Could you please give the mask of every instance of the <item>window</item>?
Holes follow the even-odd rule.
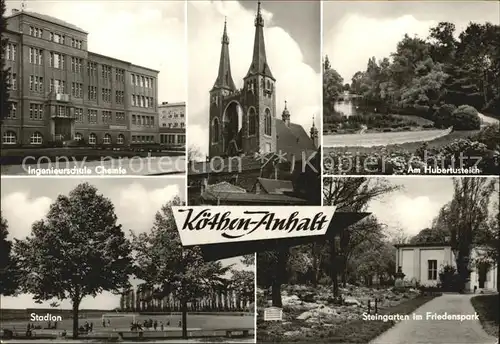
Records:
[[[81,74],[83,69],[83,60],[79,58],[73,57],[71,57],[71,70],[74,74],[75,73]]]
[[[124,83],[122,82],[126,81],[124,80],[125,74],[125,70],[121,69],[116,69],[116,77],[115,75],[116,81]]]
[[[266,107],[264,120],[265,128],[265,135],[271,136],[272,132],[272,120],[271,113],[268,107],[267,109]]]
[[[113,112],[109,111],[103,110],[102,113],[102,123],[107,124],[111,123],[112,113]]]
[[[102,78],[105,80],[111,80],[111,75],[112,71],[110,66],[104,65],[102,65]]]
[[[125,123],[125,113],[123,112],[116,112],[116,117],[115,115],[116,121],[116,123],[121,123],[121,124]]]
[[[42,62],[43,50],[29,47],[29,62],[32,64],[38,65],[42,65]]]
[[[16,60],[17,46],[17,45],[12,43],[8,43],[6,47],[6,59],[9,60],[14,61]]]
[[[87,119],[89,124],[96,124],[97,122],[97,110],[94,110],[88,109],[87,115],[88,117]]]
[[[249,125],[248,130],[248,135],[250,135],[251,136],[256,134],[257,126],[257,117],[256,113],[255,108],[251,107],[249,110],[249,114],[248,125]]]
[[[51,79],[50,82],[50,92],[55,91],[55,93],[64,94],[65,92],[65,81],[56,79]]]
[[[105,102],[111,102],[111,89],[104,88],[101,90],[102,100]]]
[[[79,123],[83,123],[83,109],[81,108],[75,108],[75,121]]]
[[[10,106],[10,110],[7,116],[7,119],[16,119],[17,117],[17,102],[9,102]]]
[[[5,144],[16,144],[17,142],[17,137],[15,132],[11,131],[6,131],[3,135],[2,139],[2,143]]]
[[[96,144],[97,140],[96,134],[92,133],[89,136],[89,141],[88,143],[93,145]]]
[[[135,95],[132,95],[132,106],[137,106],[137,100]]]
[[[183,134],[179,135],[178,136],[178,144],[185,144],[185,135],[181,135]]]
[[[43,120],[43,105],[41,104],[30,103],[30,111],[29,116],[30,120]]]
[[[65,68],[65,55],[60,54],[51,52],[50,55],[50,66],[56,69],[59,69],[64,70]]]
[[[103,144],[111,144],[111,135],[106,133],[103,138]]]
[[[9,88],[11,90],[17,90],[17,74],[15,73],[10,73],[9,78],[10,83]]]
[[[88,61],[90,62],[87,63],[87,68],[88,76],[92,77],[96,77],[97,75],[97,63]]]
[[[83,135],[80,133],[75,133],[74,139],[77,141],[81,141],[83,139]]]
[[[32,134],[30,138],[30,144],[42,144],[43,142],[43,138],[41,134],[42,133],[36,132]]]
[[[71,95],[77,98],[83,98],[83,84],[81,83],[77,83],[73,82],[72,84]]]
[[[37,92],[43,92],[43,77],[35,76],[31,75],[30,78],[30,91]]]
[[[432,281],[437,280],[437,260],[428,260],[428,280]]]
[[[117,138],[117,144],[123,144],[124,142],[124,136],[123,134],[119,134]]]
[[[131,84],[134,85],[135,85],[136,81],[136,76],[133,74],[131,74]]]
[[[115,102],[118,104],[123,104],[124,102],[124,91],[115,91]]]
[[[88,100],[96,100],[97,98],[97,87],[95,86],[88,86]]]

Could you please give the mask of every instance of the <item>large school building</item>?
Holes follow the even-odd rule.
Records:
[[[7,18],[7,28],[6,67],[10,69],[10,112],[3,115],[2,136],[2,145],[42,145],[56,141],[83,140],[84,143],[94,145],[118,145],[159,143],[158,106],[158,71],[88,51],[88,34],[84,30],[64,21],[49,16],[31,12],[14,10]]]

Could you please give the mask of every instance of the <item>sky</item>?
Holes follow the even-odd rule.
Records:
[[[93,52],[122,60],[141,66],[160,71],[158,78],[158,103],[165,102],[177,102],[186,101],[186,38],[185,3],[181,1],[91,1],[77,1],[73,0],[59,1],[53,1],[31,0],[26,2],[26,10],[52,16],[75,25],[88,32],[88,50]],[[12,8],[21,9],[21,1],[7,1],[7,14],[11,14]]]
[[[185,200],[185,177],[167,177],[125,178],[91,178],[87,179],[77,178],[46,178],[42,182],[39,178],[1,178],[1,206],[2,216],[7,220],[10,240],[14,238],[21,239],[29,235],[31,231],[31,226],[34,222],[44,218],[50,206],[59,194],[67,194],[80,183],[88,182],[96,187],[103,195],[111,200],[114,205],[118,221],[127,235],[131,229],[136,233],[145,232],[151,229],[156,212],[160,210],[163,205],[177,195]],[[88,297],[83,299],[81,309],[113,309],[119,306],[119,296],[108,293],[104,293],[95,298]],[[50,302],[39,305],[35,304],[30,295],[25,294],[15,297],[2,297],[2,308],[38,308],[47,307]],[[234,269],[253,269],[244,267],[239,258],[233,258],[222,261],[224,265],[235,264]],[[61,302],[61,308],[71,307],[68,301]],[[137,280],[131,283],[137,284]]]
[[[325,1],[323,7],[323,55],[328,55],[332,66],[344,79],[344,83],[350,83],[353,75],[358,71],[366,69],[368,59],[373,56],[379,60],[395,51],[397,43],[402,39],[406,32],[411,36],[417,35],[422,38],[428,37],[429,29],[442,21],[446,21],[454,23],[458,32],[464,30],[469,22],[485,23],[489,21],[494,24],[500,24],[500,1],[413,1],[409,2],[379,1],[367,2]]]
[[[230,42],[229,46],[232,74],[237,88],[243,87],[243,79],[251,63],[255,30],[254,21],[257,5],[257,1],[191,1],[187,5],[188,49],[189,58],[188,66],[188,145],[197,147],[203,155],[208,153],[209,115],[209,92],[217,77],[224,20],[227,16],[227,29]],[[276,90],[277,100],[276,104],[277,118],[281,118],[285,100],[287,100],[292,122],[301,124],[308,133],[315,115],[316,127],[320,128],[321,81],[320,28],[320,2],[272,2],[263,1],[262,6],[265,24],[264,31],[267,57],[270,68],[276,80]]]
[[[452,177],[434,177],[416,177],[412,178],[402,177],[392,177],[388,178],[389,182],[394,185],[400,185],[402,189],[385,195],[375,200],[370,203],[367,211],[376,216],[380,223],[387,224],[387,234],[393,234],[396,229],[401,228],[404,233],[409,236],[413,236],[419,233],[423,229],[431,227],[433,221],[437,216],[441,207],[451,201],[453,196],[453,181]]]

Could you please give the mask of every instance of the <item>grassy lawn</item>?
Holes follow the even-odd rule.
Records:
[[[260,311],[257,324],[257,338],[258,342],[307,342],[330,343],[367,343],[386,331],[394,325],[393,321],[384,322],[382,321],[367,321],[360,319],[340,319],[333,322],[325,323],[311,327],[311,324],[295,318],[303,311],[299,311],[292,309],[284,309],[284,322],[264,322]],[[405,301],[395,306],[380,311],[379,314],[410,314],[427,302],[437,296],[421,296],[416,298]]]
[[[481,324],[486,332],[491,335],[495,337],[499,335],[500,318],[499,305],[500,305],[499,294],[495,294],[493,295],[482,295],[474,297],[470,300],[472,304],[479,316]]]
[[[403,150],[414,151],[418,148],[424,143],[427,142],[429,148],[438,148],[442,146],[446,145],[457,139],[465,139],[479,132],[479,130],[472,131],[456,131],[452,132],[448,135],[430,141],[426,141],[414,142],[397,145],[378,146],[366,147],[353,147],[345,146],[347,147],[324,148],[324,154],[326,155],[330,152],[342,153],[349,152],[354,153],[358,152],[361,154],[371,153],[379,150],[383,147],[388,151],[399,150]]]

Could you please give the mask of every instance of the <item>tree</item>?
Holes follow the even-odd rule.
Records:
[[[188,149],[188,161],[192,162],[197,161],[203,160],[203,155],[200,150],[199,147],[191,145]]]
[[[12,295],[16,292],[18,285],[18,267],[12,251],[12,242],[8,238],[8,225],[7,220],[3,218],[2,214],[0,212],[0,297]]]
[[[450,238],[450,233],[447,228],[426,228],[421,230],[418,234],[411,238],[410,243],[413,244],[436,243],[441,244],[449,242]]]
[[[131,272],[130,244],[117,220],[112,202],[99,193],[96,188],[84,182],[71,191],[68,196],[60,195],[51,206],[45,219],[33,223],[31,235],[25,239],[16,241],[15,251],[19,259],[23,277],[22,282],[24,292],[33,294],[36,300],[49,300],[54,298],[60,300],[71,299],[73,315],[73,339],[78,337],[78,316],[80,303],[85,296],[94,296],[105,291],[117,293],[122,289],[129,286],[129,276]]]
[[[203,258],[199,247],[186,248],[182,245],[173,214],[172,206],[185,205],[178,196],[171,201],[164,205],[156,215],[153,226],[149,232],[137,235],[132,232],[132,243],[136,259],[135,264],[135,275],[144,282],[159,298],[173,293],[178,297],[181,303],[182,319],[182,337],[187,339],[187,308],[188,302],[193,301],[209,292],[214,288],[224,282],[223,277],[233,266],[222,267],[221,262],[205,262]]]
[[[245,255],[241,257],[241,262],[246,266],[250,266],[255,265],[255,254],[248,254],[250,255]]]
[[[369,202],[383,195],[399,189],[398,185],[393,185],[384,179],[378,178],[354,177],[346,178],[325,178],[323,182],[323,197],[324,205],[337,206],[336,211],[351,212],[361,212],[365,210]],[[361,224],[357,224],[346,229],[336,238],[329,243],[331,251],[330,255],[332,260],[331,273],[333,284],[333,291],[334,297],[339,297],[339,292],[338,279],[339,267],[336,263],[339,252],[346,254],[352,249],[351,241],[357,236],[361,239],[357,243],[358,245],[364,241],[360,238],[368,239],[363,231],[367,230],[367,226],[374,226],[373,219],[372,222],[366,221],[361,221]]]
[[[232,270],[232,274],[230,282],[230,287],[238,293],[238,295],[242,296],[245,301],[254,302],[255,294],[255,275],[253,271],[241,270]]]
[[[7,29],[6,16],[6,5],[5,0],[0,0],[0,67],[0,123],[2,123],[4,119],[10,111],[9,97],[10,77],[10,68],[6,68],[6,48],[8,43],[8,39],[6,38],[5,33]]]
[[[331,68],[324,70],[323,77],[323,104],[325,113],[329,115],[334,113],[334,105],[339,97],[343,92],[343,79],[337,71]]]
[[[473,244],[477,242],[478,237],[487,224],[489,210],[490,198],[494,191],[495,184],[495,180],[486,177],[476,178],[468,178],[455,178],[453,181],[454,189],[454,193],[446,219],[447,227],[451,234],[451,246],[455,254],[457,269],[460,279],[460,290],[464,290],[465,284],[469,278],[470,258]]]

